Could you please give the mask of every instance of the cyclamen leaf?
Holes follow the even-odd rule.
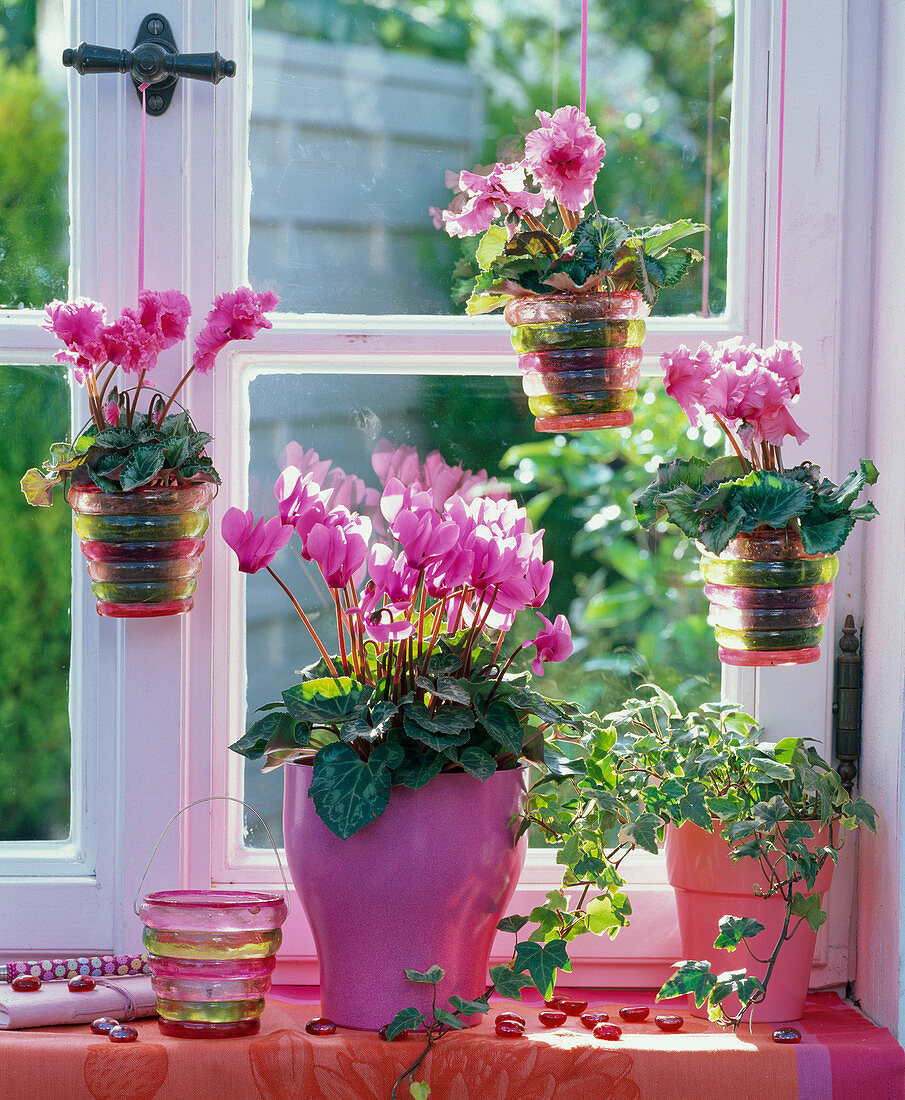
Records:
[[[306,746],[310,742],[311,728],[309,724],[297,721],[284,711],[276,711],[272,710],[254,723],[242,738],[229,747],[251,760],[258,759],[267,751]]]
[[[336,836],[346,839],[379,817],[388,805],[392,786],[391,775],[387,762],[389,756],[394,755],[380,750],[395,749],[401,754],[402,750],[398,745],[380,745],[364,762],[350,746],[342,742],[334,742],[319,750],[314,759],[314,774],[309,792],[320,818]]]
[[[731,540],[742,530],[746,516],[744,509],[740,506],[734,506],[724,513],[716,512],[707,516],[703,520],[697,539],[710,553],[719,554],[726,548]]]
[[[393,783],[405,786],[415,790],[419,789],[427,784],[433,777],[439,773],[443,765],[443,758],[433,753],[421,756],[414,760],[408,759],[393,772]]]
[[[807,486],[798,481],[771,471],[754,470],[736,483],[728,499],[729,507],[741,507],[746,515],[742,530],[751,531],[762,525],[781,529],[792,517],[802,515],[810,505],[811,491]]]
[[[475,254],[475,258],[482,271],[487,271],[503,253],[508,242],[508,236],[504,227],[492,225],[485,233],[478,244]]]
[[[492,739],[513,753],[517,754],[521,752],[524,739],[524,731],[516,713],[506,699],[494,699],[478,718],[480,723]]]
[[[829,553],[836,553],[843,545],[854,527],[855,519],[850,515],[838,516],[834,518],[827,518],[821,510],[815,508],[801,517],[801,525],[800,530],[803,548],[808,554]]]
[[[313,679],[297,685],[281,693],[288,712],[298,719],[318,724],[336,724],[353,717],[362,704],[368,700],[373,693],[371,685],[360,685],[348,677]]]
[[[163,449],[157,444],[148,443],[135,446],[128,455],[119,476],[123,490],[129,490],[149,483],[164,466],[164,456]]]
[[[94,442],[97,446],[115,449],[126,449],[136,442],[138,437],[131,428],[107,428],[96,436]]]
[[[659,502],[662,495],[682,486],[697,490],[703,486],[706,472],[708,468],[706,461],[696,458],[678,459],[659,465],[655,481],[640,493],[634,500],[634,506],[638,522],[644,527],[648,527],[662,516],[664,510]]]
[[[459,763],[467,773],[483,781],[496,772],[496,762],[492,756],[480,747],[473,746],[463,750],[459,755]]]

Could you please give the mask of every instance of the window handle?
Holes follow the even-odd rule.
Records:
[[[216,84],[225,77],[234,77],[237,70],[236,62],[225,58],[219,53],[180,54],[170,25],[164,16],[153,12],[144,18],[131,51],[83,43],[76,48],[64,50],[62,60],[64,66],[73,68],[81,75],[112,72],[130,73],[137,92],[141,84],[149,84],[146,107],[149,115],[163,115],[169,106],[180,76]]]

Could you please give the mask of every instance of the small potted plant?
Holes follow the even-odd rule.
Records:
[[[55,359],[71,366],[76,382],[87,390],[90,420],[72,443],[55,443],[44,469],[30,469],[21,480],[22,491],[33,506],[52,506],[54,487],[65,485],[101,615],[116,617],[170,616],[191,610],[208,521],[207,507],[221,481],[206,450],[212,436],[196,427],[188,411],[176,405],[176,398],[192,373],[209,374],[218,353],[232,340],[253,338],[260,329],[272,327],[264,313],[277,305],[277,296],[240,287],[217,298],[197,339],[193,362],[170,394],[164,394],[145,383],[160,354],[184,340],[192,308],[187,297],[179,291],[140,291],[137,308],[126,307],[115,321],[107,322],[103,305],[85,298],[68,303],[54,301],[48,306],[45,326],[65,345]],[[134,385],[123,387],[124,378],[135,375]]]
[[[533,649],[532,673],[541,676],[545,662],[564,660],[573,648],[565,616],[545,620],[533,640],[508,648],[505,639],[518,613],[544,605],[554,566],[543,558],[542,532],[532,531],[525,512],[492,478],[448,465],[436,451],[421,464],[413,449],[379,444],[372,461],[383,485],[380,494],[300,448],[275,485],[279,513],[265,521],[233,507],[224,515],[222,533],[246,574],[266,569],[286,593],[322,656],[231,747],[251,759],[266,757],[266,767],[285,766],[284,837],[290,871],[313,928],[320,965],[323,1012],[337,1024],[378,1029],[413,998],[404,970],[442,968],[441,996],[475,998],[485,989],[490,946],[519,876],[527,841],[520,831],[530,764],[544,776],[574,774],[572,745],[560,751],[553,742],[560,734],[578,739],[587,722],[576,706],[548,700],[532,686],[532,675],[511,669],[523,647]],[[335,615],[335,645],[320,635],[299,601],[270,564],[288,542],[321,573]],[[428,1012],[432,995],[421,985],[417,1011]]]
[[[782,442],[790,435],[800,444],[808,438],[790,412],[800,393],[801,349],[794,343],[777,343],[766,349],[742,346],[738,339],[713,346],[703,342],[694,355],[684,346],[662,357],[667,392],[678,402],[695,428],[704,417],[711,416],[724,433],[733,453],[709,464],[700,459],[676,459],[660,464],[655,481],[637,496],[634,509],[641,525],[649,528],[666,518],[697,543],[722,663],[763,667],[816,661],[838,564],[836,555],[858,520],[869,520],[877,514],[872,503],[855,504],[862,488],[877,481],[877,469],[867,459],[839,485],[822,476],[819,467],[809,462],[786,468],[782,456]]]
[[[572,105],[553,112],[537,111],[540,126],[526,135],[522,160],[449,175],[455,197],[447,210],[432,209],[435,225],[455,237],[482,236],[474,257],[478,270],[466,309],[472,315],[505,307],[528,401],[538,431],[575,431],[631,425],[639,378],[645,320],[661,289],[677,284],[701,254],[694,249],[674,247],[680,240],[706,227],[686,220],[633,229],[617,218],[584,211],[594,200],[593,186],[603,162],[605,145],[586,115]]]
[[[614,934],[629,921],[631,911],[620,870],[623,859],[636,847],[656,854],[665,842],[668,877],[675,890],[685,959],[658,993],[658,1000],[691,993],[697,1009],[735,1028],[749,1011],[757,1022],[798,1019],[802,1016],[817,931],[826,918],[823,897],[847,833],[864,825],[875,832],[875,810],[862,798],[851,799],[837,774],[802,737],[787,737],[772,745],[761,741],[762,731],[751,717],[729,704],[706,704],[684,715],[667,692],[650,684],[586,737],[586,775],[545,800],[538,793],[534,813],[549,838],[563,842],[557,860],[565,866],[563,887],[580,891],[571,906],[551,905],[547,920],[566,940],[589,927]],[[731,953],[740,947],[746,952],[741,965]],[[592,905],[586,900],[590,890],[599,895]]]

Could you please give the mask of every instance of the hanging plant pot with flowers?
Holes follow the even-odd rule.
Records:
[[[454,181],[455,200],[447,210],[432,209],[436,226],[455,238],[483,235],[477,247],[474,287],[466,308],[468,314],[481,314],[505,307],[526,395],[538,431],[578,431],[631,425],[640,369],[646,320],[661,288],[675,286],[701,255],[693,248],[675,248],[676,242],[706,227],[686,220],[633,229],[617,218],[584,213],[594,198],[594,185],[603,162],[605,145],[586,115],[575,106],[565,106],[551,114],[537,110],[540,127],[526,135],[524,156],[519,162],[494,164],[489,170],[462,171]]]
[[[513,658],[525,647],[533,648],[532,673],[541,676],[545,662],[565,660],[573,649],[565,616],[543,621],[537,636],[507,654],[505,638],[519,611],[543,606],[554,565],[544,560],[542,538],[504,487],[429,454],[422,467],[413,449],[380,444],[372,463],[384,486],[379,494],[306,452],[281,473],[275,487],[279,514],[265,521],[233,507],[224,516],[221,532],[247,574],[265,568],[287,593],[322,657],[231,746],[249,759],[267,758],[265,768],[285,765],[284,838],[289,868],[313,930],[320,968],[322,1014],[339,1025],[378,1030],[408,1008],[412,1027],[422,1026],[434,1003],[469,1020],[486,1009],[488,960],[497,925],[514,891],[526,850],[524,818],[529,764],[543,778],[566,778],[581,770],[557,740],[575,740],[591,724],[575,706],[549,700],[532,687],[529,673],[512,673]],[[275,554],[290,541],[304,560],[319,568],[335,611],[337,653],[331,654],[302,607],[271,566]],[[554,944],[519,944],[516,969],[550,996],[555,966],[569,967],[562,940]],[[519,975],[501,965],[499,981],[518,992]],[[405,979],[415,969],[436,979]]]
[[[877,514],[872,503],[854,504],[862,489],[877,482],[877,469],[867,459],[839,485],[821,476],[819,468],[808,461],[787,469],[780,448],[788,435],[803,443],[808,437],[789,412],[800,392],[801,358],[799,345],[779,342],[766,349],[743,347],[738,339],[712,347],[703,343],[694,355],[684,346],[662,357],[667,392],[680,404],[693,427],[710,415],[724,432],[734,453],[709,465],[701,459],[678,459],[660,465],[655,481],[634,501],[639,523],[648,528],[667,518],[697,543],[721,661],[730,665],[767,666],[809,663],[817,659],[838,563],[836,556],[858,520],[869,520]]]
[[[56,360],[71,365],[77,382],[87,390],[91,420],[72,443],[55,443],[43,470],[30,469],[21,480],[22,491],[33,506],[52,506],[54,486],[69,482],[67,500],[71,506],[100,615],[124,618],[169,616],[191,610],[209,518],[206,509],[221,481],[206,450],[212,436],[197,429],[188,411],[178,407],[175,399],[192,373],[209,374],[217,354],[232,340],[253,338],[260,329],[272,327],[264,313],[277,305],[277,296],[240,287],[217,298],[197,339],[193,362],[169,396],[144,384],[161,353],[184,340],[191,311],[189,299],[178,291],[140,291],[137,309],[125,308],[118,319],[107,324],[104,306],[87,299],[49,304],[45,326],[65,345]],[[120,389],[118,372],[137,375],[135,386]]]

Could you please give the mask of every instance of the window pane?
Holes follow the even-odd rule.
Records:
[[[256,515],[273,515],[277,511],[272,486],[283,464],[285,447],[294,441],[378,488],[370,457],[379,438],[417,447],[422,458],[435,447],[451,463],[510,479],[515,497],[528,508],[536,527],[545,527],[545,555],[555,561],[554,583],[543,613],[550,618],[565,612],[572,625],[577,652],[561,666],[548,666],[541,685],[546,695],[576,700],[603,713],[616,708],[636,685],[652,678],[690,705],[719,696],[720,673],[694,548],[667,528],[650,533],[640,529],[632,516],[631,496],[650,480],[659,461],[679,439],[679,453],[701,453],[701,443],[675,403],[664,396],[660,382],[647,388],[638,403],[633,429],[539,438],[525,412],[517,378],[313,373],[260,375],[250,385],[251,436],[249,505]],[[247,577],[247,723],[258,706],[277,699],[294,682],[293,673],[318,659],[316,650],[287,599],[265,572]],[[315,566],[301,560],[291,543],[274,562],[274,568],[290,587],[320,634],[335,641],[335,612]],[[257,763],[246,764],[246,796],[277,831],[282,786],[279,774],[261,775]],[[506,641],[513,646],[536,632],[537,620],[527,612]],[[249,814],[248,843],[266,846],[266,837]],[[704,440],[718,454],[719,440]]]
[[[70,733],[68,707],[70,642],[71,514],[60,500],[51,508],[31,508],[18,486],[26,469],[48,458],[50,444],[68,436],[70,399],[67,376],[61,368],[2,366],[0,370],[0,433],[5,441],[0,454],[0,605],[0,840],[48,840],[68,837],[70,817]]]
[[[534,111],[578,102],[580,4],[471,0],[258,0],[253,5],[254,92],[250,143],[252,182],[250,271],[253,282],[279,291],[283,310],[336,313],[462,313],[455,264],[473,261],[475,238],[455,242],[433,228],[428,209],[449,205],[444,173],[513,157],[513,140],[536,125]],[[662,314],[721,313],[726,301],[726,224],[733,25],[733,0],[676,0],[639,11],[637,0],[612,0],[591,6],[587,111],[607,145],[607,159],[597,185],[598,209],[637,226],[684,218],[711,224],[712,235],[688,241],[710,256],[682,285],[664,294],[656,309]],[[701,290],[705,266],[709,272],[707,295]]]
[[[57,0],[39,5],[25,0],[14,0],[0,6],[0,211],[0,307],[40,307],[52,299],[67,296],[68,228],[66,149],[66,76],[60,61],[63,31],[63,4]],[[36,25],[36,8],[42,11]]]

